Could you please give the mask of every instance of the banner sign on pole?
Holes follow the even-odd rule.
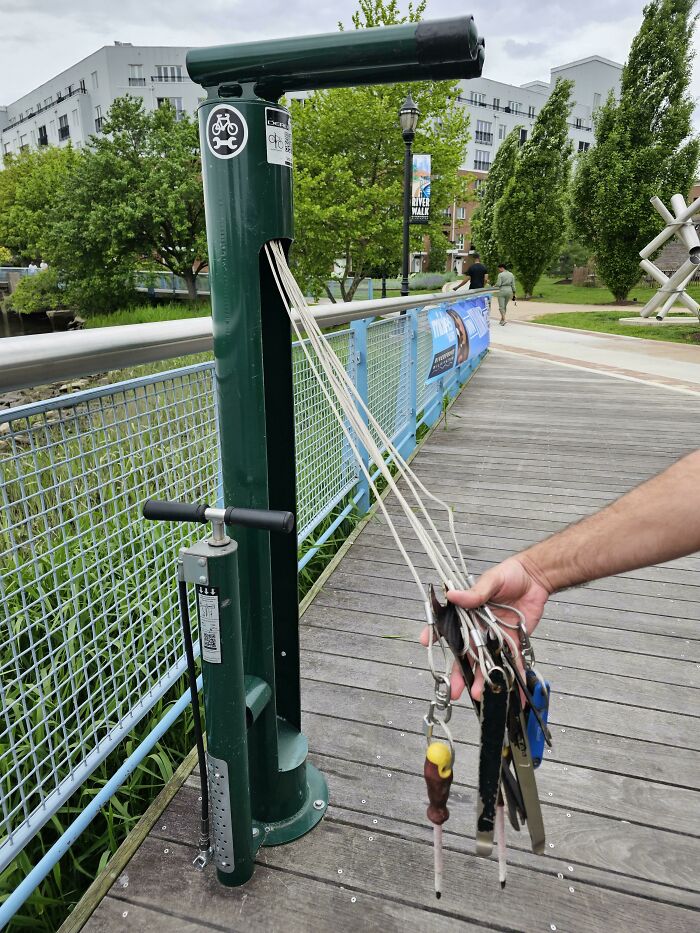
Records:
[[[431,188],[431,154],[413,154],[412,179],[412,197],[411,224],[427,224],[429,220],[430,192]]]
[[[479,356],[489,345],[489,300],[486,295],[446,305],[440,305],[429,310],[428,317],[432,335],[432,360],[425,383],[431,383],[457,367]]]

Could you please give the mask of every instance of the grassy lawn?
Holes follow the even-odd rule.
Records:
[[[695,321],[685,325],[656,326],[650,325],[628,326],[620,323],[620,318],[633,316],[634,309],[617,309],[603,312],[573,312],[542,315],[534,319],[533,323],[575,328],[585,330],[671,342],[675,342],[696,345],[700,344],[700,323]]]
[[[605,305],[614,303],[614,296],[606,287],[594,287],[574,286],[570,284],[556,284],[560,280],[547,276],[543,276],[534,288],[532,299],[538,301],[557,303],[587,305],[593,304]],[[644,286],[638,286],[631,291],[628,300],[643,305],[652,297],[656,289]],[[700,286],[693,286],[687,290],[695,299],[700,301]],[[626,316],[631,316],[635,313],[635,309],[630,304]],[[523,295],[523,289],[518,283],[518,295]]]
[[[195,302],[177,301],[154,305],[136,305],[115,311],[108,314],[93,314],[86,317],[85,328],[97,328],[130,324],[147,323],[175,320],[186,318],[211,316],[211,307],[209,302]]]

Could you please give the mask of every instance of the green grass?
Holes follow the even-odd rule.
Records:
[[[601,305],[614,304],[614,297],[611,291],[604,287],[594,287],[574,286],[570,284],[556,284],[561,280],[547,276],[543,276],[533,290],[532,300],[554,303],[589,305]],[[628,300],[632,302],[636,299],[636,304],[643,305],[655,294],[656,289],[645,286],[638,286],[631,291]],[[690,286],[688,291],[695,299],[700,301],[700,286]],[[630,304],[627,316],[635,314],[635,309]],[[519,283],[517,293],[519,297],[525,293]]]
[[[151,305],[137,305],[117,310],[108,314],[94,314],[87,317],[85,323],[85,328],[97,328],[122,325],[176,320],[195,317],[205,317],[211,315],[211,307],[209,302],[199,301],[195,303],[182,301]]]
[[[534,319],[533,323],[575,328],[583,330],[613,334],[669,342],[674,342],[695,345],[700,344],[700,323],[695,321],[687,325],[673,325],[656,327],[652,325],[624,325],[619,322],[621,318],[634,316],[633,309],[619,309],[604,312],[590,311],[549,314],[542,315]]]

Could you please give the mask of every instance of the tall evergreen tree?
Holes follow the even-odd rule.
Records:
[[[693,12],[694,0],[653,0],[644,8],[644,19],[622,74],[620,99],[617,103],[612,94],[595,116],[596,146],[580,158],[574,177],[572,197],[572,221],[577,237],[594,252],[598,273],[618,301],[624,300],[640,276],[638,251],[659,231],[659,219],[649,200],[656,194],[666,202],[675,193],[687,194],[694,179],[700,153],[700,141],[691,135],[694,104],[688,93],[693,55],[691,41],[696,19]]]
[[[479,207],[472,217],[471,230],[471,238],[480,254],[482,261],[488,268],[490,280],[495,281],[498,263],[509,261],[506,250],[498,241],[496,236],[495,221],[496,207],[514,173],[517,155],[519,151],[521,126],[516,126],[506,137],[498,150],[488,175],[479,193]]]
[[[566,208],[566,197],[570,174],[572,144],[569,139],[567,122],[571,107],[570,96],[573,82],[560,80],[535,121],[530,139],[521,148],[516,158],[515,169],[496,207],[495,214],[495,234],[497,242],[505,249],[527,298],[531,295],[535,285],[556,254],[565,232]]]

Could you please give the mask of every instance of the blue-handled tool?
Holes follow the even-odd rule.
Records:
[[[545,682],[546,689],[533,673],[528,671],[526,677],[528,687],[532,697],[531,706],[535,707],[542,722],[546,725],[548,721],[548,714],[551,690],[549,682]],[[528,715],[527,726],[527,735],[528,743],[534,768],[538,768],[542,761],[544,752],[545,736],[537,717],[531,708]]]

